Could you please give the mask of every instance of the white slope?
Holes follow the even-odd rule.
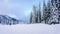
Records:
[[[17,25],[10,25],[12,26],[8,25],[0,25],[0,34],[60,34],[60,24],[58,25],[52,25],[40,24],[19,24]]]

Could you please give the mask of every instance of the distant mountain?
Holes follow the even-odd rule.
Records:
[[[21,24],[27,24],[28,22],[27,23],[27,18],[24,18],[24,20],[19,20],[15,18],[11,17],[7,15],[0,15],[0,23],[3,24],[10,24],[8,25],[17,24],[21,23],[19,24],[23,23]]]
[[[11,20],[18,20],[15,18],[13,18],[7,15],[0,15],[0,17]]]
[[[0,15],[0,23],[5,24],[11,24],[9,25],[14,24],[18,24],[19,22],[19,20],[15,18],[13,18],[7,15]]]

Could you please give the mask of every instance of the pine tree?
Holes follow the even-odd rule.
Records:
[[[40,5],[41,3],[39,1],[39,7],[37,12],[38,16],[37,14],[38,18],[37,16],[38,22],[39,23],[41,23],[41,6]]]
[[[36,17],[37,19],[37,12],[36,8],[37,8],[34,4],[33,6],[33,12],[32,23],[36,23],[37,21]]]
[[[58,13],[59,9],[58,11],[58,5],[60,1],[58,0],[51,0],[52,7],[51,10],[52,8],[51,15],[51,23],[50,24],[52,24],[52,23],[55,24],[59,22],[58,17],[59,19],[59,11]],[[58,1],[58,2],[57,3],[57,1]]]
[[[36,23],[38,23],[38,11],[37,9],[36,16]]]
[[[49,20],[51,16],[50,17],[51,13],[51,4],[50,0],[48,0],[47,7],[47,14],[46,12],[47,18],[47,24]]]
[[[30,19],[30,23],[32,23],[32,18],[33,16],[31,11]]]
[[[43,20],[46,24],[47,17],[47,13],[46,15],[47,11],[47,7],[45,3],[45,0],[43,2]]]

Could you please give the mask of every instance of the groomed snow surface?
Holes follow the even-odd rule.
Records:
[[[53,25],[41,24],[23,24],[11,25],[1,25],[0,23],[0,34],[60,34],[60,24]]]

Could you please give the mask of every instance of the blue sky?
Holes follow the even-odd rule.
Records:
[[[43,1],[43,0],[0,0],[0,14],[8,15],[15,18],[19,18],[21,20],[26,20],[27,21],[29,17],[30,13],[32,10],[32,8],[33,4],[38,5],[39,2],[41,2],[41,5]],[[47,2],[49,0],[45,0]],[[40,6],[42,7],[42,5]]]

